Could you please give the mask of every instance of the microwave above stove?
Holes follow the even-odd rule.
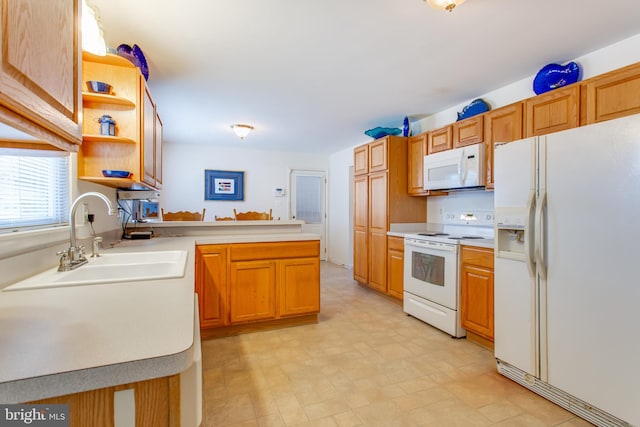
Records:
[[[484,144],[481,143],[444,151],[428,155],[424,157],[424,190],[448,190],[465,189],[481,187],[485,186],[485,155]]]

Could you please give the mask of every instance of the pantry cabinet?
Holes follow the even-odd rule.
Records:
[[[467,331],[467,337],[472,339],[478,337],[482,340],[493,342],[494,336],[494,255],[492,249],[468,246],[462,245],[461,250],[461,311],[462,325]]]
[[[373,160],[368,161],[369,173],[354,176],[354,279],[382,293],[388,294],[387,233],[392,223],[424,223],[426,219],[426,203],[424,199],[410,196],[408,192],[407,167],[407,139],[403,137],[388,136],[354,149],[354,165],[363,151],[368,150]],[[383,165],[387,165],[385,170],[379,170]]]
[[[80,42],[79,33],[80,1],[73,0],[25,1],[0,1],[0,14],[3,19],[1,37],[2,47],[0,54],[0,119],[7,124],[28,133],[35,134],[61,149],[77,152],[77,144],[81,144],[80,113]]]
[[[269,325],[269,322],[292,323],[304,318],[306,322],[316,320],[320,309],[320,250],[319,241],[289,241],[287,242],[237,243],[209,245],[198,245],[196,251],[196,289],[200,303],[200,323],[203,330],[219,330],[212,333],[220,335],[236,333],[247,325],[257,328],[261,325]]]
[[[139,184],[156,189],[160,188],[162,182],[161,173],[162,124],[155,104],[140,70],[125,58],[115,55],[98,56],[83,52],[83,81],[96,80],[108,83],[112,86],[112,92],[108,94],[97,94],[83,91],[83,121],[82,134],[83,144],[78,156],[78,173],[80,179],[112,187],[130,188]],[[116,122],[115,136],[101,135],[98,119],[104,115],[110,115]],[[109,178],[102,175],[104,169],[128,171],[132,173],[131,178]]]
[[[583,82],[582,87],[582,95],[583,99],[581,117],[583,124],[592,124],[629,115],[640,113],[640,62],[594,77]]]
[[[528,99],[524,101],[525,109],[525,137],[542,135],[577,127],[580,125],[579,115],[580,111],[580,85],[578,83],[556,89]]]
[[[408,177],[408,193],[412,195],[429,195],[429,190],[424,190],[424,157],[427,153],[428,147],[428,133],[423,133],[415,136],[409,137],[407,142],[408,146],[408,159],[407,163]]]
[[[493,158],[495,143],[511,142],[523,138],[523,106],[522,102],[517,102],[485,113],[484,118],[484,126],[486,149],[486,189],[494,189],[494,177]]]
[[[388,294],[402,301],[403,297],[404,261],[404,240],[402,237],[388,236],[388,252],[387,257],[388,273],[388,277],[387,281],[388,285]]]

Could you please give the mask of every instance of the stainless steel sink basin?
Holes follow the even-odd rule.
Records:
[[[13,291],[46,288],[104,284],[120,282],[149,281],[184,277],[186,269],[187,251],[177,250],[173,251],[159,251],[104,254],[97,258],[90,258],[88,263],[74,270],[62,272],[52,269],[7,287],[2,291]]]

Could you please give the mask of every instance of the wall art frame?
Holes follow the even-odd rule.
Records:
[[[244,201],[244,171],[205,170],[205,200],[228,201]]]

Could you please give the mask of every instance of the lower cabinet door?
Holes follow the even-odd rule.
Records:
[[[302,259],[279,260],[279,288],[280,292],[279,299],[279,316],[286,316],[318,313],[320,309],[320,290],[318,285],[320,277],[320,263],[318,258],[306,258]]]
[[[462,265],[461,292],[462,296],[461,300],[462,326],[469,331],[474,332],[492,341],[494,338],[494,313],[493,315],[494,276],[493,271],[489,269],[470,265]]]
[[[235,261],[231,263],[230,276],[230,319],[232,324],[259,320],[272,319],[276,317],[276,261],[270,260],[261,260],[259,261]]]
[[[389,249],[388,253],[387,266],[388,271],[387,294],[401,300],[403,299],[404,259],[404,251],[393,250]]]
[[[227,304],[227,245],[203,245],[197,246],[196,255],[196,291],[198,295],[200,319],[200,324],[201,328],[224,326],[229,324]]]

